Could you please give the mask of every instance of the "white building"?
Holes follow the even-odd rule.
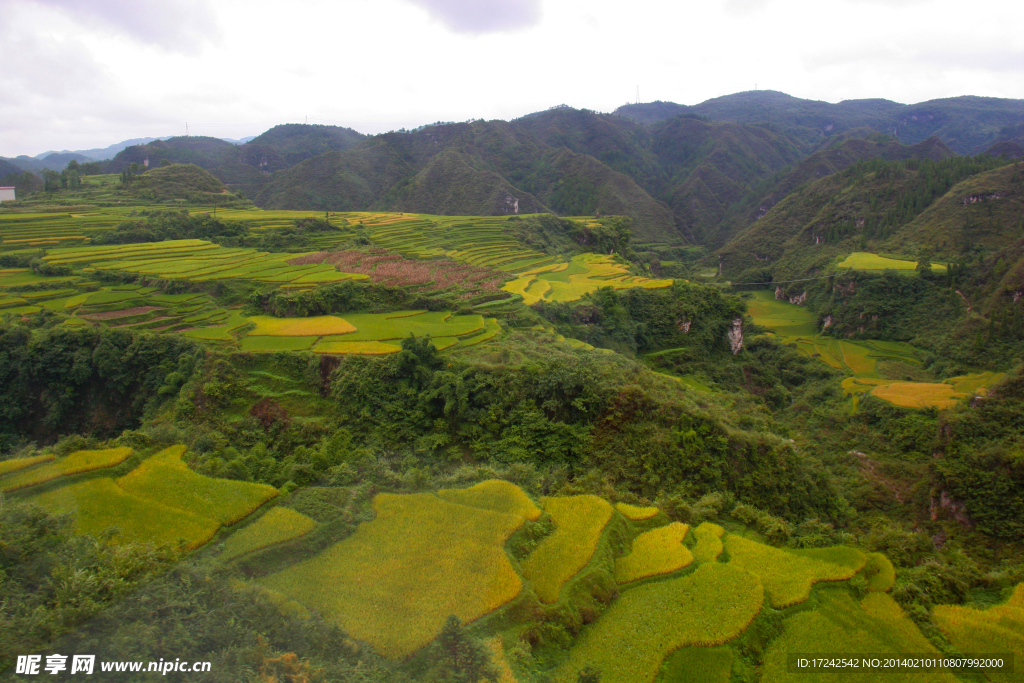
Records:
[[[7,201],[16,201],[15,189],[14,187],[0,187],[0,202]]]

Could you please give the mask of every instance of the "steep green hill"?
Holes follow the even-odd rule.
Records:
[[[517,119],[514,123],[533,134],[545,144],[554,147],[565,147],[577,153],[589,155],[613,169],[630,177],[654,196],[665,188],[668,178],[652,149],[652,135],[647,127],[622,117],[562,106]]]
[[[793,166],[785,168],[758,186],[740,202],[732,207],[729,212],[708,236],[707,243],[711,246],[720,246],[762,217],[774,206],[795,189],[842,170],[861,160],[875,158],[892,161],[906,159],[927,159],[938,161],[954,155],[938,138],[931,138],[914,146],[903,145],[893,140],[875,141],[859,138],[852,138],[836,142],[828,148],[814,153]]]
[[[265,171],[270,172],[289,167],[304,160],[329,151],[340,151],[353,147],[365,136],[349,128],[335,126],[304,124],[284,124],[273,127],[240,147],[240,158],[243,162]]]
[[[797,162],[802,155],[792,141],[765,128],[726,123],[710,123],[687,117],[677,117],[657,124],[652,128],[654,151],[670,179],[665,198],[688,238],[701,243],[706,240],[732,204],[743,198],[759,181],[785,166]]]
[[[762,271],[771,273],[776,281],[815,275],[837,256],[855,251],[887,251],[913,256],[923,249],[936,250],[941,257],[953,256],[958,233],[950,227],[938,232],[933,226],[940,215],[944,224],[961,226],[957,219],[945,218],[966,190],[960,181],[1006,163],[988,156],[974,157],[952,157],[938,162],[914,158],[904,161],[885,162],[876,158],[858,162],[845,170],[808,184],[792,192],[718,251],[725,274],[740,279],[764,277]],[[942,208],[933,210],[927,219],[922,214],[934,203]]]
[[[210,173],[195,164],[172,164],[167,166],[153,169],[135,178],[131,184],[131,190],[140,196],[156,199],[169,199],[186,198],[192,202],[213,201],[212,195],[227,194],[228,190],[223,183]]]
[[[628,176],[618,172],[589,155],[547,145],[522,126],[500,121],[454,124],[440,124],[409,132],[393,132],[367,139],[348,151],[324,154],[277,173],[255,201],[266,208],[405,211],[451,215],[498,215],[553,210],[567,216],[597,213],[627,215],[633,218],[635,235],[642,240],[679,241],[672,214]]]
[[[12,175],[17,175],[22,173],[23,169],[19,166],[6,160],[7,159],[0,158],[0,178]]]

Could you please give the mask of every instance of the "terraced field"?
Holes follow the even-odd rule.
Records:
[[[916,270],[918,263],[914,261],[890,258],[867,252],[853,252],[846,259],[839,263],[837,267],[859,270],[878,271],[883,270],[912,271]],[[944,273],[947,269],[946,265],[938,263],[931,263],[931,270],[936,273]]]
[[[167,543],[193,549],[207,543],[221,527],[238,521],[278,494],[277,490],[266,485],[207,477],[191,471],[181,459],[186,446],[173,446],[146,459],[127,475],[115,480],[109,476],[72,480],[66,485],[36,493],[41,485],[55,482],[59,484],[74,476],[106,469],[122,463],[132,455],[132,449],[125,447],[72,453],[61,459],[29,464],[0,477],[0,491],[16,491],[30,502],[57,513],[75,513],[79,533],[101,536],[113,528],[115,540],[129,542],[148,542]]]
[[[25,269],[0,270],[0,313],[27,315],[45,309],[68,316],[63,325],[101,325],[118,328],[180,333],[191,338],[255,353],[311,350],[318,353],[379,355],[400,351],[399,342],[411,334],[430,337],[439,349],[482,343],[499,335],[501,328],[496,319],[475,315],[454,315],[448,312],[404,311],[381,314],[359,314],[345,317],[327,316],[300,318],[245,317],[238,308],[222,308],[211,295],[203,293],[166,294],[157,288],[137,285],[101,286],[85,277],[49,278],[35,275]],[[3,288],[34,287],[41,282],[58,289],[5,293]],[[66,259],[80,258],[74,250]]]
[[[700,667],[705,681],[725,681],[742,635],[769,605],[781,634],[770,646],[761,681],[789,681],[785,653],[829,651],[850,634],[835,624],[854,624],[853,642],[865,652],[933,652],[933,647],[886,592],[893,586],[893,567],[883,555],[842,547],[802,550],[772,548],[705,522],[695,529],[696,545],[686,546],[687,524],[644,527],[657,509],[622,505],[615,507],[597,496],[549,497],[540,506],[519,487],[507,481],[488,480],[467,488],[408,494],[378,494],[372,502],[376,517],[359,525],[353,534],[314,555],[296,554],[294,561],[257,581],[284,611],[308,615],[314,610],[340,625],[352,637],[391,659],[411,656],[434,639],[451,613],[486,637],[509,681],[516,673],[504,656],[503,637],[519,638],[522,620],[537,603],[527,585],[544,601],[566,607],[602,572],[613,571],[621,585],[581,631],[565,659],[551,663],[546,673],[555,682],[575,683],[586,666],[596,666],[607,683],[650,683],[675,680],[689,668]],[[115,539],[150,540],[199,548],[223,527],[240,521],[278,493],[273,487],[202,476],[183,463],[184,446],[175,446],[145,458],[134,470],[119,478],[89,475],[43,493],[17,493],[53,511],[76,512],[80,533],[102,535],[115,528]],[[220,558],[230,560],[299,538],[317,528],[317,521],[290,508],[278,507],[226,537]],[[936,621],[953,642],[983,648],[1018,616],[1023,588],[1005,606],[982,612],[961,608],[936,609]],[[58,478],[124,461],[125,451],[80,452],[59,460],[10,461],[0,482],[54,469]],[[522,562],[513,563],[504,544],[528,520],[539,520],[545,511],[554,523],[554,532],[542,539]],[[641,525],[611,564],[608,525]],[[844,582],[859,574],[867,580],[867,593],[859,593]]]
[[[507,283],[502,289],[511,293],[520,294],[528,306],[542,300],[556,302],[574,301],[602,287],[612,287],[616,289],[627,289],[636,287],[657,288],[671,286],[672,280],[656,280],[629,275],[627,266],[615,262],[613,257],[593,254],[583,254],[573,257],[570,262],[538,267],[523,273],[516,279]]]
[[[199,282],[230,279],[238,279],[272,283],[315,284],[353,279],[367,279],[365,275],[339,272],[332,266],[323,264],[293,265],[287,262],[296,255],[262,252],[245,248],[227,248],[202,240],[170,240],[162,242],[49,249],[43,260],[53,265],[68,265],[91,268],[100,272],[121,272]]]

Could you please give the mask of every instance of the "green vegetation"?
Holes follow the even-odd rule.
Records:
[[[731,649],[724,647],[683,647],[670,655],[665,661],[660,680],[664,683],[728,683],[731,679],[735,655]]]

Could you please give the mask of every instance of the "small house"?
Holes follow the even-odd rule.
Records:
[[[0,187],[0,202],[7,201],[16,201],[16,196],[15,187]]]

